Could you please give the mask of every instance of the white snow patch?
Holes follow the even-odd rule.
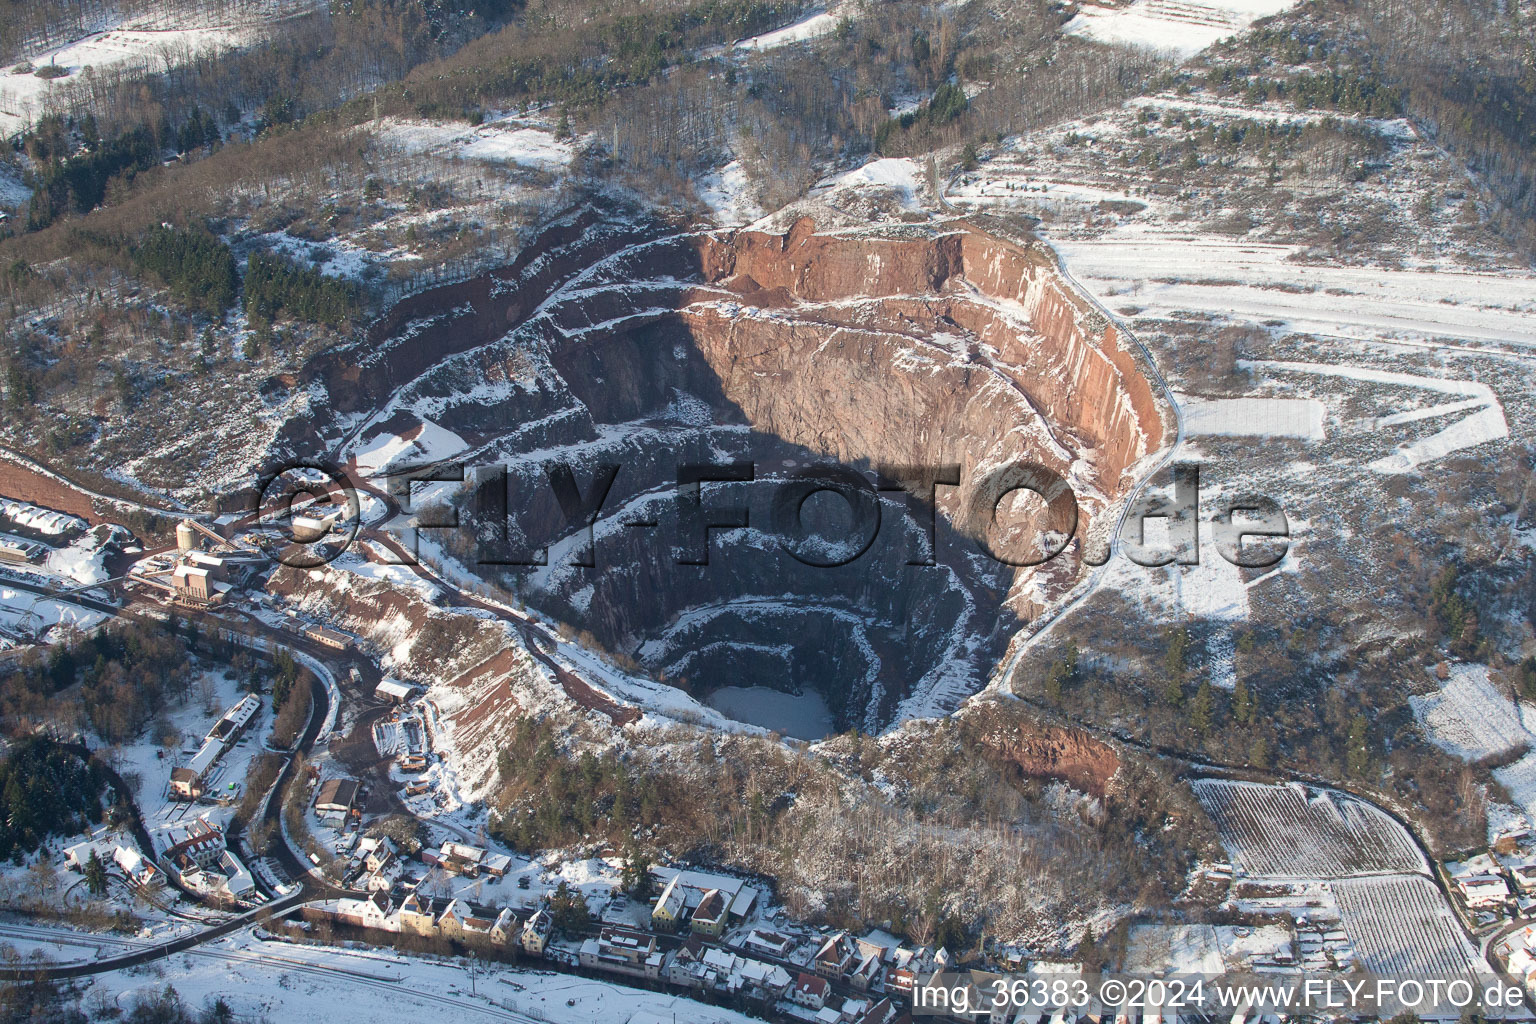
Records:
[[[1312,399],[1243,398],[1214,400],[1210,399],[1186,398],[1181,400],[1187,436],[1211,435],[1261,437],[1289,437],[1323,441],[1325,408],[1322,402]]]
[[[1499,755],[1530,744],[1532,737],[1526,730],[1516,709],[1490,682],[1486,665],[1462,663],[1451,667],[1449,678],[1442,683],[1437,694],[1409,697],[1416,718],[1432,743],[1456,757],[1472,762]]]
[[[1203,50],[1220,40],[1244,31],[1257,20],[1277,14],[1291,7],[1296,0],[1139,0],[1125,7],[1104,7],[1085,4],[1065,28],[1066,32],[1104,43],[1137,47],[1186,58]]]
[[[808,41],[831,33],[836,30],[839,18],[831,13],[821,11],[784,28],[738,41],[735,49],[762,51],[769,50],[800,42]]]
[[[698,197],[709,206],[720,224],[729,226],[749,223],[762,216],[762,211],[751,195],[750,181],[741,160],[733,160],[716,171],[701,178],[697,186]]]
[[[386,471],[400,461],[434,462],[449,458],[465,450],[469,445],[456,434],[428,420],[423,420],[419,432],[409,439],[390,432],[383,432],[375,436],[365,445],[356,450],[354,456],[358,469],[370,477]]]

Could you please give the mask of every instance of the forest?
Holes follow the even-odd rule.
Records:
[[[11,859],[20,864],[23,855],[35,851],[45,838],[56,835],[76,835],[101,822],[109,784],[102,766],[44,736],[28,736],[14,743],[0,762],[0,859]]]

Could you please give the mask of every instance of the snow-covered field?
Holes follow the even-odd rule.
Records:
[[[1115,7],[1084,4],[1077,15],[1066,27],[1067,32],[1105,43],[1139,47],[1184,58],[1193,55],[1222,39],[1242,32],[1259,19],[1277,14],[1292,6],[1295,0],[1138,0],[1126,6]]]
[[[1204,435],[1264,437],[1288,437],[1322,441],[1325,436],[1324,420],[1325,408],[1321,402],[1311,399],[1273,399],[1265,398],[1203,399],[1192,398],[1182,400],[1186,434],[1192,437]]]
[[[1312,879],[1328,879],[1375,872],[1428,872],[1424,858],[1403,827],[1377,808],[1334,790],[1310,789],[1297,784],[1265,784],[1205,779],[1193,783],[1194,791],[1216,825],[1223,845],[1239,870],[1249,877]]]
[[[1221,974],[1230,969],[1241,969],[1250,958],[1269,957],[1292,952],[1293,944],[1289,930],[1280,924],[1251,927],[1205,925],[1149,925],[1135,925],[1131,930],[1124,969],[1129,973]]]
[[[1439,890],[1426,878],[1419,875],[1396,875],[1346,879],[1331,884],[1345,930],[1353,941],[1355,956],[1366,970],[1382,974],[1427,977],[1449,977],[1491,973],[1480,955],[1473,949]]]
[[[1490,682],[1486,666],[1462,663],[1451,666],[1449,677],[1435,694],[1409,697],[1415,715],[1431,742],[1462,760],[1476,761],[1508,753],[1531,744],[1532,736],[1526,730],[1516,709]]]
[[[353,950],[262,941],[241,933],[149,965],[93,977],[89,987],[106,994],[111,1004],[128,1010],[139,997],[153,998],[172,985],[188,1006],[201,1008],[222,997],[239,1020],[323,1020],[340,1024],[368,1024],[406,1019],[542,1021],[552,1024],[671,1024],[754,1024],[754,1018],[677,996],[544,971],[507,969],[497,964],[479,963],[473,979],[462,961],[400,955],[388,950]]]

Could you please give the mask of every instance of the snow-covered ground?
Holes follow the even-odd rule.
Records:
[[[398,434],[383,430],[356,446],[353,453],[358,470],[368,477],[388,472],[392,466],[404,462],[419,464],[438,461],[454,456],[468,448],[467,443],[457,435],[429,420],[423,420],[419,426]]]
[[[716,171],[702,178],[697,185],[698,196],[713,210],[720,225],[731,226],[750,223],[762,216],[763,211],[752,196],[749,178],[740,160],[732,160]]]
[[[0,210],[7,209],[15,209],[26,205],[30,199],[32,191],[7,168],[0,166]]]
[[[341,1024],[364,1024],[405,1019],[544,1021],[553,1024],[671,1024],[754,1024],[754,1018],[680,997],[545,971],[508,969],[499,964],[478,963],[472,979],[466,961],[400,955],[386,949],[355,950],[262,941],[242,932],[147,966],[94,976],[89,986],[126,1011],[139,997],[156,998],[169,984],[188,1006],[200,1008],[221,997],[240,1020],[320,1019]]]
[[[1186,58],[1222,39],[1242,32],[1259,19],[1277,14],[1292,6],[1296,0],[1137,0],[1126,6],[1104,6],[1084,4],[1077,15],[1066,27],[1066,32],[1106,43],[1138,47]]]
[[[0,628],[14,632],[39,634],[56,627],[64,627],[88,631],[106,620],[107,616],[103,613],[65,602],[44,597],[29,591],[7,587],[0,583]]]
[[[573,141],[557,139],[554,132],[541,122],[517,116],[509,116],[474,127],[466,124],[388,119],[377,128],[376,137],[383,144],[396,146],[406,153],[435,155],[448,159],[460,159],[515,166],[538,171],[559,172],[567,166],[574,152]]]
[[[1311,399],[1272,399],[1264,398],[1204,399],[1186,398],[1181,400],[1187,436],[1194,437],[1204,435],[1266,437],[1289,437],[1320,441],[1325,438],[1324,424],[1325,408],[1321,402]]]
[[[1462,663],[1451,666],[1449,678],[1441,683],[1437,694],[1409,697],[1415,715],[1431,742],[1462,760],[1475,761],[1500,755],[1531,744],[1534,739],[1524,726],[1517,709],[1489,682],[1487,666]]]
[[[1512,764],[1495,770],[1493,774],[1497,780],[1507,791],[1516,804],[1525,810],[1527,814],[1536,815],[1536,753],[1529,753]]]
[[[736,48],[743,51],[765,51],[821,37],[835,31],[839,20],[836,14],[828,12],[818,12],[784,28],[738,41]]]
[[[1276,374],[1299,374],[1348,379],[1367,385],[1389,385],[1458,397],[1454,400],[1429,406],[1416,406],[1351,425],[1357,431],[1389,434],[1398,426],[1439,418],[1447,422],[1443,429],[1368,462],[1368,468],[1384,474],[1407,473],[1457,452],[1509,437],[1509,429],[1502,404],[1490,386],[1480,382],[1384,371],[1361,366],[1287,361],[1239,361],[1242,368]]]
[[[1221,974],[1230,969],[1243,969],[1253,958],[1272,958],[1279,954],[1292,953],[1293,945],[1289,929],[1278,924],[1253,927],[1201,925],[1149,925],[1136,925],[1131,929],[1125,967],[1127,973]]]
[[[170,774],[175,767],[186,765],[216,721],[247,694],[238,679],[227,669],[197,666],[189,683],[183,704],[166,708],[161,717],[180,739],[166,746],[152,726],[131,742],[108,749],[107,758],[126,779],[138,785],[135,799],[150,835],[207,812],[215,822],[227,817],[230,809],[172,801],[169,794]],[[263,751],[263,743],[271,729],[272,713],[270,697],[261,697],[262,706],[234,747],[222,756],[209,773],[207,790],[232,795],[242,793],[252,759]]]
[[[916,161],[908,158],[876,158],[856,169],[836,176],[817,185],[811,194],[816,195],[847,188],[868,188],[874,186],[892,190],[903,207],[914,210],[920,209],[919,199],[924,189],[923,173]]]
[[[1301,247],[1126,224],[1096,239],[1053,238],[1073,275],[1115,309],[1133,307],[1140,313],[1202,312],[1249,320],[1279,320],[1292,330],[1351,341],[1420,340],[1499,344],[1520,348],[1536,347],[1536,276],[1470,273],[1458,268],[1397,270],[1300,262]]]

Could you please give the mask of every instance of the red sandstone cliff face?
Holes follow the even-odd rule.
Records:
[[[1095,738],[1085,730],[1025,722],[1013,728],[990,733],[981,739],[982,744],[999,758],[1030,777],[1063,780],[1079,790],[1103,797],[1120,766],[1120,758],[1111,746]]]
[[[1018,459],[1035,460],[1066,476],[1075,469],[1095,493],[1077,493],[1082,517],[1092,517],[1120,492],[1124,470],[1162,443],[1165,427],[1158,399],[1114,328],[1069,288],[1046,255],[967,228],[939,236],[818,235],[805,219],[784,236],[752,232],[700,238],[700,266],[707,282],[730,290],[738,301],[694,303],[681,311],[699,350],[720,380],[722,391],[755,427],[855,465],[961,463],[963,492],[977,471]],[[960,495],[940,493],[941,506],[968,533],[981,529]]]

